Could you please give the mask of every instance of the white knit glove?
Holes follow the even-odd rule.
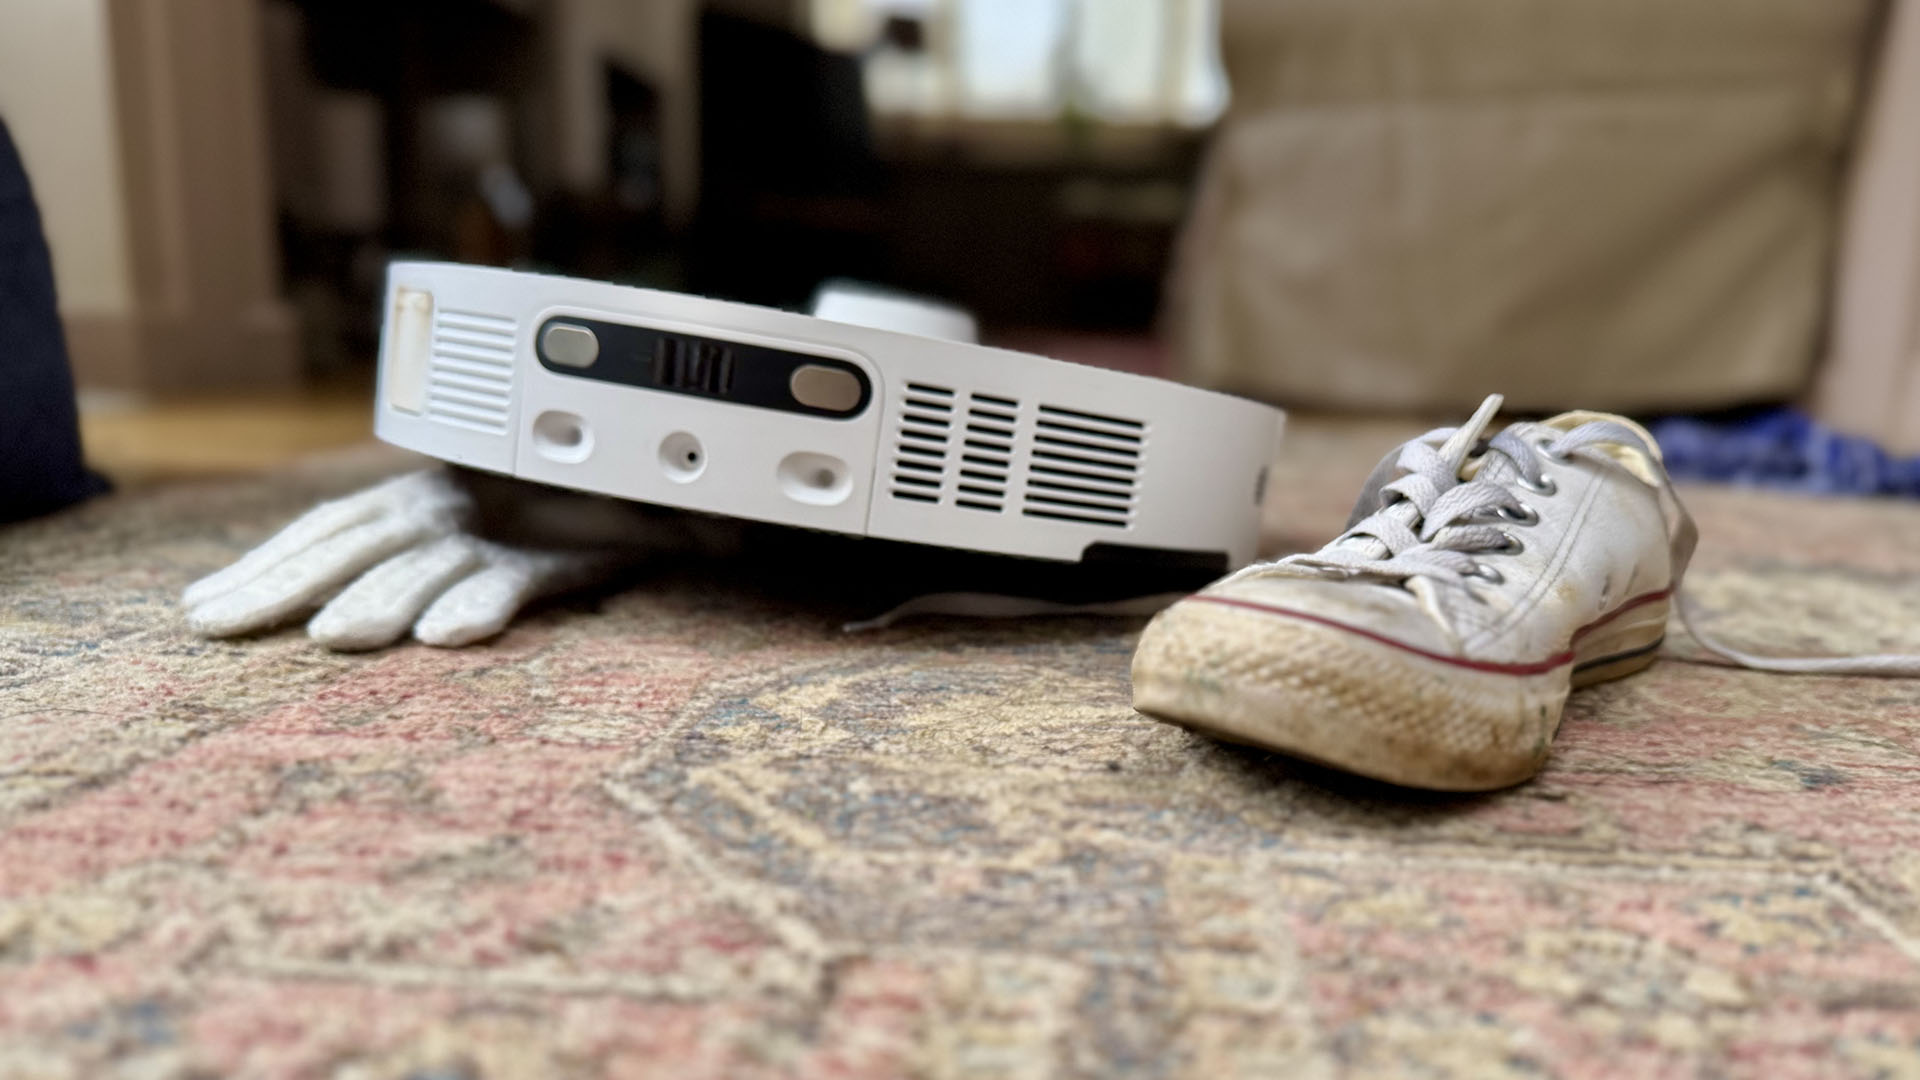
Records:
[[[601,583],[644,556],[726,544],[728,525],[484,474],[433,469],[400,476],[311,510],[234,564],[187,587],[182,598],[190,627],[208,637],[223,637],[258,631],[285,623],[325,602],[306,625],[311,638],[334,650],[362,650],[387,646],[407,633],[432,646],[461,646],[499,633],[520,609],[536,599]]]

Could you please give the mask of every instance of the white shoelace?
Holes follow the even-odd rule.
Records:
[[[1420,576],[1464,588],[1474,578],[1498,585],[1499,572],[1475,556],[1509,550],[1515,539],[1506,527],[1537,520],[1520,490],[1550,495],[1550,479],[1543,474],[1542,458],[1564,461],[1605,444],[1639,452],[1655,469],[1672,551],[1673,600],[1683,627],[1702,648],[1733,665],[1778,673],[1920,676],[1920,655],[1880,654],[1828,657],[1779,657],[1759,655],[1731,647],[1696,628],[1682,581],[1697,540],[1697,529],[1674,490],[1656,452],[1639,431],[1617,421],[1593,420],[1552,438],[1505,430],[1479,446],[1479,434],[1498,410],[1502,399],[1494,394],[1463,427],[1438,429],[1407,443],[1370,476],[1360,505],[1379,508],[1351,523],[1344,534],[1320,550],[1250,567],[1242,574],[1294,570],[1308,574],[1400,580]],[[1470,456],[1486,455],[1473,479],[1463,480],[1460,475]],[[1602,454],[1584,454],[1608,468],[1625,469]],[[1504,459],[1511,471],[1495,468],[1496,459]]]

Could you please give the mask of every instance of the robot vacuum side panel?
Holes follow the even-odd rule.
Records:
[[[390,273],[380,356],[375,431],[382,440],[459,464],[506,474],[512,472],[519,415],[516,403],[525,330],[512,281],[483,275],[450,290],[429,267],[422,272]]]
[[[751,519],[977,551],[1075,561],[1092,548],[1134,548],[1223,555],[1235,565],[1253,557],[1259,519],[1258,480],[1276,448],[1282,415],[1270,407],[1177,384],[968,344],[653,290],[451,264],[395,263],[390,270],[375,432],[390,442],[447,460],[559,486]]]
[[[878,368],[857,352],[814,345],[801,352],[785,342],[709,326],[651,317],[646,352],[624,358],[643,367],[650,382],[655,369],[695,388],[738,393],[748,374],[725,371],[739,351],[763,350],[738,359],[765,367],[772,351],[785,355],[783,370],[769,380],[796,408],[750,406],[701,393],[666,390],[573,373],[565,363],[522,363],[525,426],[513,472],[524,479],[693,510],[858,535],[865,533],[884,380]],[[634,317],[624,313],[559,306],[536,314],[534,326],[557,336],[575,327],[592,326],[609,348],[635,348],[613,331]],[[804,398],[836,407],[809,408],[793,396],[793,385]],[[595,366],[617,370],[618,357],[600,357]]]
[[[883,428],[869,531],[877,536],[1071,560],[1095,544],[1226,554],[1230,562],[1252,558],[1258,529],[1257,479],[1276,445],[1279,416],[1270,408],[1157,380],[1047,361],[999,350],[971,348],[964,355],[921,353],[892,366],[894,393]]]

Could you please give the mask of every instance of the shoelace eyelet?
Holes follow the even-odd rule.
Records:
[[[1485,549],[1490,553],[1506,555],[1516,555],[1524,552],[1525,546],[1522,541],[1511,533],[1502,531],[1503,542],[1499,547]]]
[[[1492,585],[1496,586],[1504,583],[1505,579],[1503,574],[1497,569],[1484,563],[1475,562],[1471,571],[1466,576],[1478,579]]]
[[[1530,506],[1524,503],[1519,503],[1517,509],[1509,507],[1498,507],[1495,512],[1499,518],[1520,526],[1531,526],[1539,523],[1539,514]]]
[[[1543,474],[1540,480],[1537,484],[1529,480],[1523,475],[1516,476],[1516,481],[1521,487],[1530,492],[1545,497],[1549,497],[1557,493],[1557,484],[1552,477]]]
[[[1570,452],[1557,451],[1553,449],[1555,440],[1543,436],[1535,439],[1534,444],[1547,459],[1556,463],[1564,464],[1573,460]]]

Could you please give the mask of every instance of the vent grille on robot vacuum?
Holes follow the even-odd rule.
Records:
[[[909,382],[904,398],[895,456],[891,493],[896,499],[935,504],[940,502],[946,476],[954,412],[955,396],[953,390]]]
[[[1011,471],[1014,467],[1016,435],[1019,421],[1019,406],[1017,401],[1001,397],[973,393],[969,395],[957,480],[955,484],[955,505],[966,509],[998,513],[1004,509]]]
[[[1130,524],[1145,443],[1145,425],[1140,421],[1042,404],[1038,410],[1021,512],[1030,517],[1125,528]]]
[[[443,310],[436,312],[427,387],[426,414],[443,424],[496,434],[506,433],[511,408],[515,344],[517,325],[513,319],[474,312]]]
[[[1041,405],[1030,411],[1013,398],[910,382],[902,399],[890,490],[895,499],[990,513],[1005,513],[1015,502],[1025,517],[1065,523],[1125,529],[1131,525],[1148,431],[1142,421],[1056,405]]]

